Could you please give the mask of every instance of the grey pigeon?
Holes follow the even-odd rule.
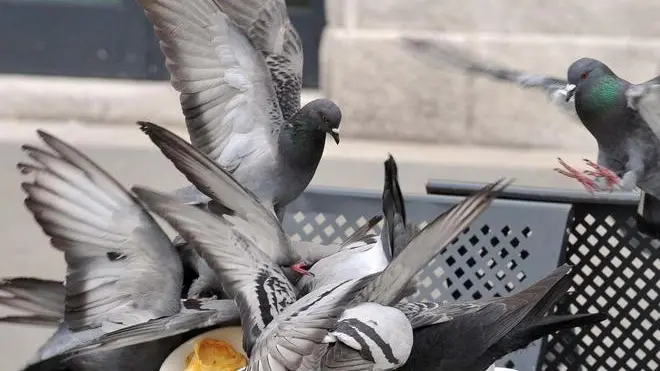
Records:
[[[548,100],[563,112],[577,118],[573,97],[568,98],[567,81],[560,78],[535,74],[508,68],[489,62],[480,61],[459,48],[446,44],[440,45],[427,40],[402,37],[402,41],[404,45],[420,56],[432,63],[439,65],[445,63],[468,73],[479,74],[494,79],[519,85],[524,88],[534,89],[545,93]]]
[[[168,317],[188,309],[181,306],[182,270],[180,258],[167,236],[137,199],[82,153],[59,139],[42,131],[37,132],[52,152],[26,145],[22,147],[35,163],[18,163],[21,173],[34,176],[34,181],[21,184],[27,196],[25,204],[47,235],[51,237],[51,246],[63,252],[67,265],[66,283],[21,278],[3,282],[3,291],[13,294],[4,304],[20,307],[39,316],[44,321],[58,321],[56,332],[38,351],[24,370],[51,370],[65,368],[76,371],[99,370],[156,370],[181,339],[174,337],[159,342],[71,357],[69,351],[78,345],[132,325]],[[210,306],[226,314],[225,318],[237,322],[239,316],[232,301],[208,303],[185,301],[196,313]]]
[[[467,56],[465,52],[449,46],[441,46],[427,41],[403,38],[404,44],[424,56],[434,60],[447,62],[468,72],[483,74],[497,79],[516,83],[526,87],[535,87],[546,91],[551,101],[565,112],[576,115],[597,141],[599,149],[597,163],[584,159],[587,164],[593,170],[579,171],[558,158],[561,168],[554,169],[561,174],[576,179],[590,192],[601,190],[613,190],[615,184],[624,190],[633,191],[638,186],[642,192],[637,217],[637,227],[642,232],[660,239],[660,177],[658,169],[660,139],[660,107],[659,92],[660,76],[641,84],[633,84],[616,76],[612,70],[600,61],[589,58],[581,58],[570,65],[566,80],[549,76],[535,75],[520,71],[487,65]]]
[[[155,29],[170,73],[172,86],[181,93],[180,100],[192,144],[232,174],[236,180],[256,195],[260,201],[272,207],[281,220],[285,206],[300,195],[312,179],[323,153],[326,135],[330,135],[338,144],[341,110],[328,99],[317,99],[300,108],[303,59],[302,44],[288,17],[285,0],[192,0],[183,2],[176,0],[138,0]],[[190,186],[179,191],[178,195],[188,202],[199,203],[209,200]]]
[[[62,282],[31,277],[15,277],[0,279],[0,304],[29,314],[11,315],[0,317],[0,322],[6,323],[25,324],[35,325],[49,327],[58,327],[64,315],[65,303],[65,287]]]
[[[407,363],[400,370],[433,371],[482,371],[489,367],[493,362],[507,354],[526,347],[532,342],[562,329],[591,326],[607,319],[604,313],[564,315],[545,315],[567,291],[572,283],[571,265],[562,265],[527,289],[508,297],[499,297],[474,301],[462,301],[444,304],[427,302],[423,303],[404,303],[396,306],[408,316],[414,329],[414,341],[412,351]]]
[[[660,143],[658,119],[657,86],[659,80],[657,77],[645,83],[636,85],[620,78],[605,64],[597,60],[589,58],[582,58],[572,63],[568,70],[569,94],[574,96],[577,114],[584,125],[596,139],[599,149],[597,163],[587,162],[596,171],[586,171],[586,175],[570,167],[565,166],[568,171],[560,171],[565,175],[575,178],[588,187],[597,188],[597,183],[587,175],[606,178],[610,189],[617,184],[621,189],[632,191],[638,186],[644,193],[640,206],[644,207],[638,216],[638,227],[643,232],[658,236],[660,229]]]
[[[34,176],[34,181],[22,183],[23,190],[28,194],[25,204],[47,235],[51,237],[51,246],[63,252],[67,263],[64,318],[55,334],[39,350],[27,369],[33,370],[56,367],[48,360],[81,342],[122,327],[179,312],[179,298],[181,287],[181,262],[169,239],[139,202],[118,183],[80,152],[62,141],[42,131],[37,132],[53,153],[27,145],[22,147],[35,164],[21,163],[17,166],[22,172]],[[73,369],[123,370],[144,369],[146,362],[159,361],[158,356],[168,347],[161,345],[159,349],[147,344],[135,349],[120,350],[76,359],[67,365]],[[129,357],[128,353],[138,355],[139,359]],[[107,359],[117,360],[108,364]]]

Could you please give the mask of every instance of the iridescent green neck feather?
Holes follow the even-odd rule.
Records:
[[[598,81],[583,95],[589,109],[606,110],[615,106],[615,104],[620,97],[621,92],[620,87],[620,83],[616,77],[612,76],[604,76]]]

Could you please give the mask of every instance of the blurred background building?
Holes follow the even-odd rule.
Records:
[[[305,84],[308,99],[320,93],[337,101],[344,112],[343,135],[361,138],[525,148],[559,148],[580,150],[593,147],[593,141],[583,128],[546,103],[543,96],[485,79],[466,76],[450,68],[442,68],[414,58],[398,41],[400,34],[421,37],[470,49],[476,56],[529,71],[563,77],[570,62],[584,55],[605,60],[618,74],[635,82],[642,82],[657,72],[660,59],[660,25],[655,20],[660,4],[649,0],[588,1],[525,1],[501,0],[486,2],[478,0],[447,1],[425,0],[288,0],[291,17],[303,40],[305,51]],[[163,122],[182,124],[175,94],[166,82],[168,76],[151,26],[134,0],[0,0],[0,77],[15,74],[43,77],[20,85],[15,76],[2,84],[4,102],[0,102],[0,115],[17,118],[76,119],[106,122],[128,122],[148,116]],[[79,77],[70,90],[45,76]],[[118,82],[133,83],[134,89],[125,88],[113,94],[112,89]],[[145,99],[137,105],[134,97],[143,95]],[[84,80],[80,78],[102,78],[111,80]]]

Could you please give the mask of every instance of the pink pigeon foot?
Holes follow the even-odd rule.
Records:
[[[290,268],[294,271],[303,275],[309,275],[313,277],[315,275],[306,269],[304,268],[308,265],[303,261],[301,261],[291,266]]]
[[[595,181],[588,176],[576,169],[572,167],[560,158],[558,157],[558,161],[564,169],[557,168],[553,169],[560,174],[570,178],[576,179],[588,192],[592,193],[600,189],[599,187],[596,181]]]
[[[601,177],[605,179],[607,183],[607,189],[611,192],[614,188],[614,186],[621,186],[621,180],[618,175],[611,170],[595,163],[592,161],[587,159],[583,159],[587,165],[593,168],[595,170],[588,170],[584,171],[585,174],[596,177]]]

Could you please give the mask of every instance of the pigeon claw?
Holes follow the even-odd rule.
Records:
[[[556,168],[553,170],[567,177],[575,179],[590,193],[593,193],[599,189],[598,183],[582,172],[574,168],[558,157],[558,161],[564,169]]]
[[[587,165],[595,170],[588,170],[584,171],[585,174],[596,177],[601,177],[605,179],[607,183],[608,190],[612,191],[614,188],[614,186],[621,186],[621,180],[618,175],[609,169],[597,164],[592,161],[588,159],[583,159]]]
[[[308,275],[314,277],[314,274],[310,272],[305,268],[308,265],[303,261],[301,261],[291,266],[290,268],[294,271],[303,275]]]

